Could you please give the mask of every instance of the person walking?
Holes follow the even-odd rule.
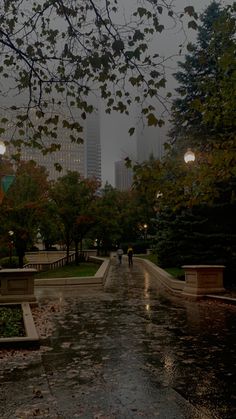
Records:
[[[128,261],[129,267],[133,266],[133,248],[130,246],[129,245],[127,252],[128,257]]]
[[[120,246],[117,251],[118,261],[119,261],[119,265],[121,265],[122,261],[122,259],[123,253],[124,253],[122,248]]]

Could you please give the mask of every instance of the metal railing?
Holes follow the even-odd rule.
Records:
[[[49,262],[31,262],[24,265],[24,268],[33,268],[37,270],[38,271],[42,271],[51,270],[65,266],[67,263],[67,256],[65,256],[55,261]],[[75,261],[75,251],[74,253],[70,253],[68,260],[68,263]]]
[[[59,258],[59,259],[51,261],[47,260],[48,261],[33,261],[28,263],[24,265],[24,268],[32,268],[37,270],[38,271],[42,271],[51,270],[65,266],[67,263],[67,257],[65,254],[64,256]],[[79,252],[79,257],[83,257],[81,258],[86,261],[88,260],[90,256],[94,256],[96,253],[96,251],[90,250],[84,250],[86,251]],[[75,261],[75,252],[70,252],[68,260],[68,263],[71,263]],[[35,255],[39,256],[41,254],[39,253],[35,253]]]

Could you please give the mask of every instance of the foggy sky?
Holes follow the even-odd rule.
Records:
[[[129,117],[115,113],[108,115],[102,109],[101,114],[101,136],[102,158],[102,178],[103,184],[107,181],[114,186],[114,162],[128,156],[135,160],[136,156],[136,150],[135,135],[130,137],[127,130],[132,126],[134,126],[135,120],[134,116],[135,114],[134,109]],[[173,30],[165,30],[158,38],[157,52],[166,56],[170,56],[174,54],[178,54],[179,46],[184,40],[184,34],[177,28]],[[178,11],[183,10],[186,6],[193,5],[197,13],[202,13],[213,0],[175,0],[173,3],[175,7]],[[168,86],[167,91],[171,90],[173,92],[176,85],[175,79],[171,76],[171,72],[175,72],[177,68],[176,62],[180,60],[180,56],[172,59],[168,63],[171,68],[168,70],[169,74],[167,82],[168,82]],[[196,31],[187,28],[188,41],[194,41],[196,36]],[[157,136],[161,137],[165,136],[168,126],[161,129],[157,127],[158,132]],[[134,4],[135,0],[126,0],[125,4],[130,5]],[[224,1],[218,1],[223,5],[230,4],[234,1]],[[181,52],[184,54],[185,50]]]

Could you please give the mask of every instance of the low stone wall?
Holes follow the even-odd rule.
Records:
[[[34,302],[37,300],[34,294],[34,276],[37,271],[34,269],[0,269],[0,303],[21,302],[25,301]]]
[[[185,296],[195,298],[199,298],[207,296],[212,293],[216,294],[220,294],[225,291],[223,284],[223,272],[224,266],[218,265],[187,265],[183,266],[185,273],[185,280],[183,281],[175,279],[165,271],[146,259],[136,258],[137,262],[142,263],[151,275],[155,278],[166,288],[170,291],[181,296]]]
[[[95,278],[101,280],[101,283],[104,284],[106,280],[107,275],[110,267],[110,262],[111,264],[110,258],[103,258],[91,256],[89,259],[90,260],[96,263],[96,261],[100,263],[102,260],[102,263],[95,275]]]
[[[90,256],[89,259],[93,262],[102,263],[98,270],[94,276],[86,277],[71,277],[65,278],[35,279],[35,286],[54,286],[77,285],[97,285],[102,286],[104,283],[109,270],[110,264],[110,258],[105,258]]]
[[[183,291],[185,284],[185,282],[180,280],[175,279],[169,274],[164,270],[157,266],[155,264],[148,260],[139,258],[135,258],[135,261],[139,263],[143,264],[150,274],[155,278],[166,288],[174,292],[179,294]]]

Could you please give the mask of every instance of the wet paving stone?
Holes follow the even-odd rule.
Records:
[[[210,301],[193,302],[167,295],[138,263],[130,270],[125,263],[121,266],[113,265],[104,291],[91,289],[84,287],[64,291],[60,288],[48,291],[41,289],[37,298],[42,306],[46,300],[55,301],[63,307],[53,315],[54,327],[52,335],[41,342],[45,350],[21,361],[12,361],[5,365],[0,361],[1,370],[0,417],[4,419],[54,418],[111,419],[137,418],[186,419],[232,419],[236,417],[235,403],[236,387],[235,367],[236,363],[236,307]]]

